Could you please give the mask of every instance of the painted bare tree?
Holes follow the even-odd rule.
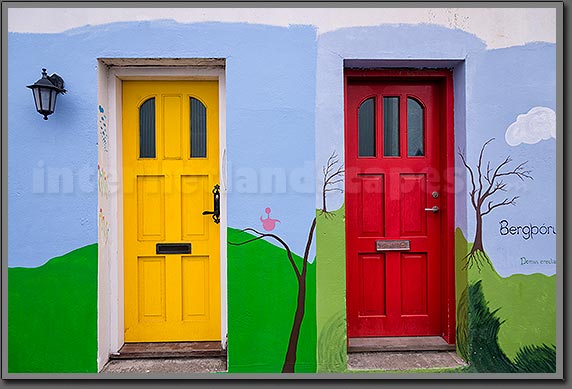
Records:
[[[327,207],[326,203],[327,197],[327,193],[336,191],[343,192],[343,189],[335,185],[343,182],[343,173],[344,175],[343,165],[339,163],[339,159],[335,151],[334,151],[327,160],[326,164],[323,168],[323,175],[322,198],[322,207],[320,212],[327,217],[333,215],[327,211]]]
[[[459,154],[465,167],[468,171],[471,179],[471,188],[470,195],[471,203],[475,211],[476,221],[475,235],[473,245],[470,251],[465,257],[467,261],[464,268],[469,268],[476,265],[479,272],[484,264],[492,265],[489,258],[484,249],[482,236],[483,234],[483,217],[487,215],[495,209],[502,206],[515,205],[519,196],[510,197],[506,197],[501,201],[492,199],[494,195],[500,192],[507,192],[507,185],[504,178],[512,177],[516,177],[523,181],[526,179],[534,179],[530,174],[532,170],[526,170],[527,161],[521,163],[511,169],[509,166],[513,161],[509,155],[497,167],[491,167],[490,160],[486,164],[486,171],[483,167],[483,156],[487,145],[496,138],[491,138],[482,145],[478,160],[476,170],[474,170],[469,166],[463,153],[459,150]]]
[[[297,302],[294,317],[282,372],[285,373],[293,373],[295,368],[298,343],[301,327],[305,311],[305,302],[307,287],[307,271],[308,257],[316,226],[316,217],[314,217],[311,224],[308,234],[301,267],[296,264],[292,250],[284,240],[275,234],[267,233],[263,233],[252,228],[246,228],[241,231],[253,233],[256,236],[243,242],[237,243],[229,242],[229,244],[238,246],[250,243],[260,239],[267,238],[272,239],[279,243],[286,251],[287,257],[296,277],[298,289]],[[343,166],[339,164],[339,160],[335,152],[329,157],[326,165],[323,170],[324,180],[322,191],[322,213],[328,215],[326,204],[326,193],[335,190],[342,190],[333,186],[342,181],[343,171]]]

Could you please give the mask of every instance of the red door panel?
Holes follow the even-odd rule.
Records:
[[[425,210],[426,178],[425,174],[400,174],[400,192],[401,196],[400,215],[401,228],[400,233],[401,236],[425,236],[427,231],[426,227],[427,219],[427,213]]]
[[[383,236],[384,232],[384,225],[383,220],[385,219],[384,214],[384,177],[381,173],[376,175],[358,175],[359,184],[358,188],[360,192],[361,196],[360,200],[362,204],[368,204],[368,207],[362,207],[359,214],[360,224],[362,235]]]
[[[402,315],[427,315],[429,311],[428,306],[427,281],[427,255],[424,253],[402,253],[400,262],[401,266],[401,311]]]
[[[440,246],[441,212],[432,212],[431,207],[442,207],[441,200],[439,127],[440,123],[439,84],[429,80],[392,82],[379,80],[354,82],[348,80],[346,94],[346,209],[348,337],[394,336],[427,336],[441,334],[441,251]],[[376,241],[408,241],[409,248],[379,250]]]
[[[385,256],[382,254],[371,254],[359,255],[359,273],[361,281],[361,287],[365,290],[360,293],[362,299],[360,302],[359,313],[360,316],[373,316],[386,314],[385,277]],[[370,293],[362,293],[367,290]]]

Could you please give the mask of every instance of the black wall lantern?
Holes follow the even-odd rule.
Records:
[[[64,81],[59,75],[55,74],[48,76],[44,67],[42,70],[42,78],[37,81],[34,84],[26,86],[32,90],[37,111],[44,116],[44,120],[48,120],[48,115],[54,113],[57,95],[60,93],[64,94],[66,91],[64,88]]]

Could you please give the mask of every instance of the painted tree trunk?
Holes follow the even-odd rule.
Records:
[[[297,306],[295,314],[288,347],[282,372],[285,373],[293,373],[294,371],[296,360],[297,346],[305,310],[306,282],[308,258],[310,253],[310,247],[313,239],[313,235],[316,227],[316,219],[314,216],[308,235],[303,259],[302,272],[297,276],[298,284],[298,291]]]
[[[477,252],[478,251],[484,252],[482,234],[482,216],[481,214],[478,210],[476,213],[476,226],[474,242],[471,251],[469,255],[470,255]]]
[[[483,243],[483,227],[482,222],[483,216],[481,212],[477,210],[476,213],[476,221],[475,236],[472,248],[466,257],[467,261],[464,268],[470,268],[474,265],[476,265],[479,272],[485,264],[487,264],[492,267],[490,260],[484,250]]]
[[[294,373],[294,369],[296,361],[297,346],[305,310],[306,284],[306,274],[304,271],[298,279],[298,292],[297,305],[295,313],[294,320],[291,332],[284,364],[282,371],[282,373]]]

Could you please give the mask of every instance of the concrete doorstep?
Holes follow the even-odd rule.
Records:
[[[207,373],[226,372],[227,368],[226,358],[144,358],[140,359],[120,359],[110,360],[102,369],[101,373],[141,373],[145,374],[154,373],[184,374],[197,373]]]
[[[454,368],[462,367],[468,365],[453,351],[406,351],[404,352],[361,352],[348,354],[348,369],[353,370],[396,370],[400,371],[405,370],[421,369]]]

